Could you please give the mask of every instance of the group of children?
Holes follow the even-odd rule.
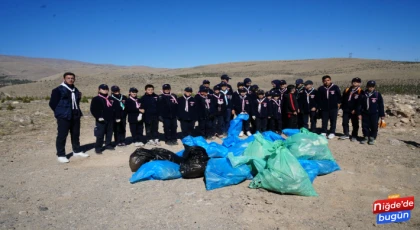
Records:
[[[149,84],[145,86],[145,94],[138,99],[138,89],[130,88],[128,97],[121,94],[118,86],[112,86],[110,96],[108,86],[103,84],[98,87],[98,95],[91,100],[91,112],[96,120],[95,135],[97,139],[95,146],[96,153],[102,153],[105,138],[105,149],[110,150],[115,149],[111,144],[113,134],[117,146],[125,146],[126,121],[128,121],[133,140],[136,147],[142,146],[146,143],[153,146],[159,145],[158,130],[159,121],[163,123],[165,140],[166,145],[177,145],[177,129],[179,120],[183,137],[196,134],[207,139],[212,139],[225,136],[229,128],[230,121],[235,115],[248,114],[250,119],[243,121],[243,126],[239,136],[249,136],[256,132],[263,132],[269,130],[281,134],[284,128],[298,128],[305,127],[316,133],[316,124],[318,117],[322,117],[322,129],[321,134],[327,137],[327,125],[330,120],[330,128],[328,138],[334,138],[338,111],[341,105],[343,112],[343,124],[344,136],[339,138],[355,140],[358,134],[358,120],[362,118],[362,128],[364,137],[360,143],[374,144],[377,133],[377,124],[379,117],[384,118],[383,100],[381,94],[375,91],[375,81],[368,81],[366,92],[360,89],[361,78],[354,78],[351,86],[344,91],[342,96],[338,86],[334,85],[328,75],[323,77],[323,85],[317,90],[313,88],[313,82],[309,80],[304,82],[301,78],[295,81],[296,85],[287,85],[286,80],[272,80],[272,90],[266,91],[259,89],[258,85],[253,85],[251,79],[245,78],[243,82],[238,82],[236,92],[228,83],[231,78],[227,75],[222,75],[220,83],[211,88],[209,80],[204,80],[196,95],[192,96],[193,91],[192,87],[186,87],[182,96],[178,97],[171,92],[170,84],[164,84],[160,95],[154,94],[154,86]],[[349,124],[350,119],[353,126],[351,138],[349,134]],[[193,132],[198,121],[198,133]],[[143,126],[146,130],[146,137],[143,136]]]

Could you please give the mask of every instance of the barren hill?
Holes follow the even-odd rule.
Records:
[[[132,86],[142,89],[146,83],[154,84],[159,90],[162,83],[170,83],[175,93],[180,93],[184,87],[191,86],[196,90],[203,79],[209,79],[213,85],[219,82],[220,74],[227,73],[232,77],[231,84],[235,87],[237,82],[249,77],[263,89],[270,89],[272,79],[284,79],[290,83],[299,78],[314,80],[315,84],[320,84],[320,78],[327,73],[332,76],[334,82],[341,81],[347,82],[354,77],[360,77],[364,80],[373,79],[396,79],[400,80],[409,79],[420,79],[420,62],[402,62],[378,60],[336,58],[304,60],[246,62],[229,63],[174,69],[163,69],[140,66],[122,66],[93,64],[81,62],[54,59],[32,58],[9,56],[0,56],[0,75],[6,75],[14,78],[36,80],[37,82],[33,83],[3,87],[0,91],[11,95],[22,96],[26,95],[35,96],[46,96],[50,94],[51,90],[61,82],[62,73],[66,71],[76,72],[77,78],[77,87],[86,95],[95,95],[97,86],[102,83],[112,85],[117,84],[122,88],[124,93]]]

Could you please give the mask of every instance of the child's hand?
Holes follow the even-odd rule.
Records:
[[[146,111],[143,109],[138,110],[142,113],[144,113]]]
[[[121,119],[116,119],[116,122],[119,123],[121,122]]]
[[[98,121],[103,122],[105,120],[103,118],[99,118]]]
[[[310,110],[312,111],[316,111],[316,108],[314,107]]]
[[[256,118],[256,116],[252,116],[252,119],[255,120]]]
[[[358,119],[361,120],[362,118],[362,116],[360,115],[358,115]]]

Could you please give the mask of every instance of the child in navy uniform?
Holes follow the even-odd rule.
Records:
[[[362,129],[364,137],[360,143],[364,144],[368,141],[368,145],[374,145],[377,136],[378,128],[378,124],[379,118],[384,119],[385,115],[384,110],[384,102],[382,97],[380,93],[374,89],[376,84],[375,81],[367,81],[367,88],[361,99],[361,104],[360,111],[362,122]]]
[[[213,91],[210,87],[210,81],[208,80],[203,80],[202,85],[203,86],[207,88],[208,88],[208,94],[212,95],[213,93]]]
[[[257,85],[252,85],[249,90],[249,92],[247,96],[250,102],[250,103],[254,103],[257,99],[257,91],[259,90],[259,86]],[[250,129],[251,133],[255,133],[256,131],[256,121],[250,117],[250,124],[251,128]],[[251,108],[251,112],[252,114],[252,106]],[[249,115],[252,116],[251,114]]]
[[[295,93],[294,93],[299,104],[299,99],[305,89],[304,83],[303,79],[297,79],[295,82]],[[303,115],[302,111],[299,110],[297,117],[298,122],[298,127],[299,129],[303,127],[304,126],[304,122]]]
[[[303,123],[303,127],[310,130],[312,132],[316,133],[317,112],[316,113],[317,107],[317,90],[313,88],[313,82],[309,80],[304,83],[305,88],[299,95],[298,101],[300,113],[302,114]],[[312,122],[311,123],[310,129],[308,127],[308,121]]]
[[[274,93],[276,91],[280,92],[280,80],[274,80],[271,82],[272,86],[272,90],[271,88],[270,93]]]
[[[234,92],[232,96],[232,112],[233,110],[233,102],[235,98],[239,98],[240,94],[239,90],[243,88],[244,88],[244,83],[242,82],[238,82],[237,85],[237,91]]]
[[[165,143],[168,145],[178,145],[177,140],[177,116],[178,110],[177,108],[178,104],[177,100],[176,95],[171,93],[171,86],[168,84],[164,84],[162,87],[163,93],[159,96],[158,103],[158,108],[159,120],[163,122],[164,127]]]
[[[184,94],[183,96],[178,98],[178,118],[180,122],[182,134],[182,138],[193,135],[194,127],[196,119],[196,112],[197,114],[196,107],[195,98],[190,96],[194,90],[190,87],[186,87],[184,90]]]
[[[95,150],[96,154],[102,154],[103,149],[102,149],[104,142],[105,137],[105,150],[114,150],[114,148],[111,144],[113,132],[113,124],[116,119],[120,119],[120,117],[115,118],[115,109],[113,105],[113,101],[110,101],[108,95],[109,89],[106,84],[101,84],[98,88],[98,96],[92,98],[90,109],[91,113],[95,117],[96,121],[96,126],[94,132],[96,137]]]
[[[237,91],[240,93],[239,96],[234,98],[232,104],[233,102],[233,111],[235,115],[238,115],[242,113],[249,114],[250,117],[251,115],[251,102],[247,95],[247,90],[244,88],[242,88]],[[248,137],[252,135],[250,131],[250,118],[247,120],[243,120],[243,125],[242,130],[239,135],[240,137],[244,136],[245,132]]]
[[[143,119],[142,119],[144,111],[141,107],[141,103],[139,98],[138,100],[137,96],[138,90],[134,87],[129,89],[129,96],[126,102],[126,109],[128,120],[130,130],[135,147],[137,147],[144,146],[143,139]]]
[[[331,82],[331,76],[326,75],[322,77],[323,85],[318,88],[318,99],[317,103],[322,117],[322,131],[321,135],[327,137],[327,131],[328,121],[330,121],[330,128],[329,132],[328,139],[333,139],[335,136],[337,117],[341,102],[341,93],[339,87]]]
[[[120,88],[115,85],[111,87],[111,89],[112,94],[110,98],[110,100],[114,101],[112,102],[118,106],[115,106],[116,110],[115,111],[116,117],[119,117],[119,119],[116,119],[113,125],[114,137],[115,143],[116,141],[117,146],[122,147],[126,146],[125,140],[126,134],[126,125],[127,115],[125,109],[125,105],[127,98],[126,96],[121,94],[120,92]]]
[[[244,88],[246,91],[248,95],[250,92],[250,88],[252,84],[252,80],[249,78],[245,78],[243,84],[244,84]]]
[[[223,90],[222,85],[222,83],[226,83],[227,89],[230,93],[231,94],[233,94],[233,89],[231,85],[229,84],[229,80],[232,78],[230,77],[226,74],[224,74],[220,77],[221,79],[221,83],[219,84],[221,88],[221,90]],[[226,92],[225,94],[227,95]]]
[[[342,123],[344,135],[339,138],[340,140],[351,139],[351,141],[357,141],[359,127],[359,123],[358,114],[360,103],[361,97],[364,93],[362,89],[360,88],[361,80],[360,78],[352,78],[352,87],[346,88],[342,95],[341,102],[341,108],[343,112],[342,119]],[[351,120],[352,125],[353,129],[352,132],[351,137],[349,137],[349,120]]]
[[[213,139],[213,122],[214,114],[213,101],[211,98],[212,96],[208,94],[209,90],[208,88],[204,86],[200,86],[200,88],[198,94],[196,94],[195,99],[197,116],[200,134],[200,136],[202,136],[207,139]]]
[[[224,116],[225,116],[227,108],[224,94],[220,92],[221,89],[219,85],[215,85],[213,89],[214,92],[212,96],[213,96],[212,100],[213,100],[214,109],[214,113],[213,126],[215,129],[215,136],[222,138],[225,130]]]
[[[223,93],[225,102],[226,104],[226,111],[224,115],[224,123],[223,135],[226,135],[228,130],[230,126],[230,122],[232,117],[232,108],[233,108],[232,104],[232,100],[233,92],[231,88],[228,87],[232,87],[225,82],[223,81],[219,84],[220,88],[220,92]],[[224,76],[223,74],[222,78]]]
[[[265,132],[267,127],[267,121],[269,113],[269,107],[268,105],[269,101],[266,97],[265,99],[265,94],[263,90],[258,90],[256,94],[257,95],[257,99],[253,100],[251,104],[252,104],[252,118],[255,122],[255,132]]]
[[[146,131],[146,138],[148,139],[147,144],[154,146],[160,146],[158,135],[158,126],[159,122],[158,115],[158,95],[154,93],[154,86],[148,83],[145,87],[145,94],[140,98],[141,107],[144,111],[143,117],[143,121]]]
[[[280,134],[282,133],[282,102],[280,99],[280,92],[278,91],[273,91],[272,94],[273,98],[272,99],[269,103],[269,108],[270,126],[270,130],[274,132],[276,132]]]
[[[287,86],[287,92],[284,96],[284,112],[287,116],[287,120],[286,127],[289,128],[294,129],[298,128],[297,122],[297,118],[298,110],[299,109],[295,94],[295,87],[294,85],[291,85]]]
[[[269,106],[270,106],[270,102],[272,99],[272,95],[271,91],[267,91],[265,94],[265,96],[268,102]],[[270,111],[269,114],[267,118],[267,123],[266,130],[270,130],[271,125],[270,127],[271,122]],[[270,109],[270,107],[268,108]]]

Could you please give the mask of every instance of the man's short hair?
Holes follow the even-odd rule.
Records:
[[[331,80],[331,77],[328,75],[326,75],[322,77],[322,81],[323,81],[328,78],[329,79]]]
[[[145,90],[147,90],[149,88],[153,88],[154,90],[154,86],[150,84],[148,84],[145,86]]]
[[[71,72],[67,72],[63,74],[63,78],[64,78],[68,75],[70,75],[74,77],[75,79],[75,74]]]

